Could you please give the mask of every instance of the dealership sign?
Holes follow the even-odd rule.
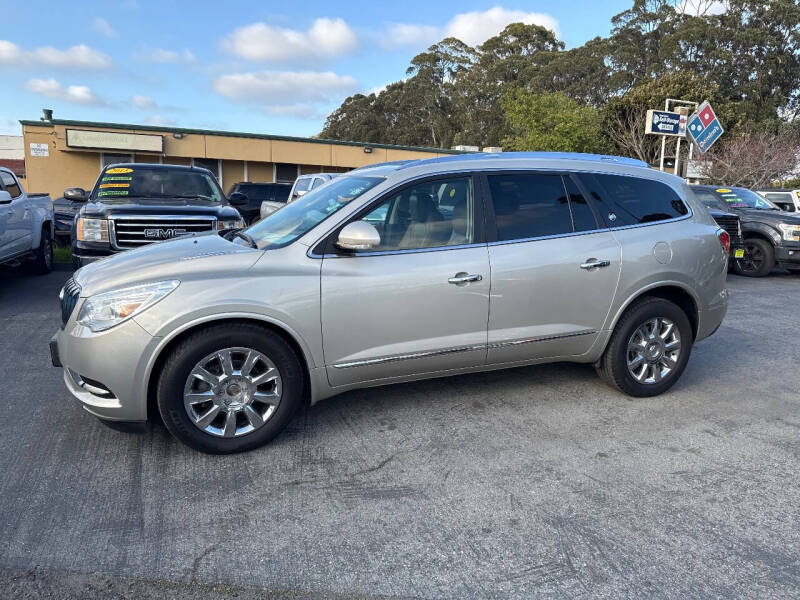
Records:
[[[673,112],[657,110],[648,110],[646,122],[646,134],[652,134],[684,137],[686,132],[687,117],[677,112]]]
[[[689,134],[694,141],[700,151],[705,154],[724,132],[723,128],[709,103],[705,100],[698,108],[696,112],[689,118],[687,127]]]
[[[66,142],[68,147],[107,150],[120,150],[134,152],[163,152],[163,137],[158,135],[111,132],[71,129],[66,129]]]

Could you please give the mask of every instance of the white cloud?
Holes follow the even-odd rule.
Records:
[[[265,111],[270,114],[278,116],[305,119],[320,119],[326,116],[325,112],[314,106],[306,104],[296,104],[294,105],[283,105],[269,106],[265,107]]]
[[[137,107],[143,110],[152,111],[157,110],[157,105],[155,101],[150,97],[142,95],[134,95],[131,99],[132,103]]]
[[[138,55],[140,59],[149,62],[165,64],[186,63],[191,63],[196,60],[195,56],[190,50],[186,49],[179,51],[168,50],[160,48],[154,48],[143,51]]]
[[[93,105],[104,105],[106,102],[96,95],[92,91],[88,86],[78,85],[70,85],[65,87],[54,78],[47,79],[30,79],[26,82],[24,87],[29,91],[53,99],[62,100],[78,104]]]
[[[481,44],[491,37],[499,33],[509,24],[518,22],[540,25],[558,33],[558,21],[549,14],[506,9],[498,5],[485,11],[474,11],[457,14],[442,27],[418,24],[396,23],[388,27],[379,42],[384,49],[392,50],[404,47],[423,48],[446,37],[455,37],[468,44],[474,46]]]
[[[108,38],[114,38],[118,36],[117,32],[111,24],[105,19],[101,17],[95,17],[92,21],[91,27],[93,31]]]
[[[156,126],[165,126],[163,127],[171,126],[175,124],[173,120],[164,117],[160,115],[151,115],[145,120],[146,124]]]
[[[254,61],[294,63],[312,60],[326,60],[350,53],[358,46],[358,40],[355,33],[345,21],[340,18],[318,18],[313,23],[311,28],[306,31],[275,27],[262,22],[255,23],[236,29],[223,40],[222,47],[229,52],[243,58]]]
[[[683,2],[675,7],[677,11],[685,14],[694,16],[711,15],[717,15],[724,14],[729,9],[729,2],[726,0],[683,0]]]
[[[213,87],[218,94],[234,100],[260,105],[264,110],[278,114],[311,114],[315,109],[312,105],[338,101],[343,96],[353,92],[358,88],[355,78],[348,76],[341,76],[331,72],[284,72],[264,71],[260,72],[224,75],[214,80]]]
[[[66,50],[61,50],[51,47],[41,47],[30,51],[21,49],[18,45],[6,40],[0,40],[0,64],[16,66],[26,66],[35,65],[62,68],[104,69],[112,66],[113,62],[109,56],[82,44],[70,47]]]

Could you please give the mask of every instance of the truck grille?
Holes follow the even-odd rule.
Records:
[[[65,284],[60,295],[62,328],[66,325],[78,301],[80,295],[81,289],[74,279],[70,278]]]
[[[211,217],[186,218],[180,217],[158,216],[160,217],[113,217],[113,244],[116,249],[130,249],[154,242],[173,238],[182,235],[213,230],[216,226],[216,219]]]
[[[726,231],[730,235],[731,241],[731,247],[741,246],[743,241],[741,233],[740,220],[738,216],[734,215],[727,215],[723,216],[715,216],[714,218],[718,225]]]

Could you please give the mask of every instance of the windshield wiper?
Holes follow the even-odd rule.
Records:
[[[187,194],[185,195],[176,195],[171,197],[182,199],[200,199],[210,201],[216,201],[211,197],[200,194]]]
[[[251,247],[258,250],[258,245],[256,241],[253,237],[246,233],[242,230],[236,230],[225,235],[226,239],[236,238],[240,238],[248,242]],[[230,235],[232,237],[227,237]]]

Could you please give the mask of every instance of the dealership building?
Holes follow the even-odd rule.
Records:
[[[298,175],[317,172],[341,172],[365,165],[388,161],[437,157],[459,152],[454,150],[400,146],[262,134],[53,119],[50,111],[46,111],[42,120],[22,120],[25,176],[23,180],[26,189],[33,192],[47,192],[54,198],[61,196],[67,187],[91,189],[102,167],[110,163],[128,162],[191,165],[207,168],[215,174],[226,191],[236,182],[293,182]]]

